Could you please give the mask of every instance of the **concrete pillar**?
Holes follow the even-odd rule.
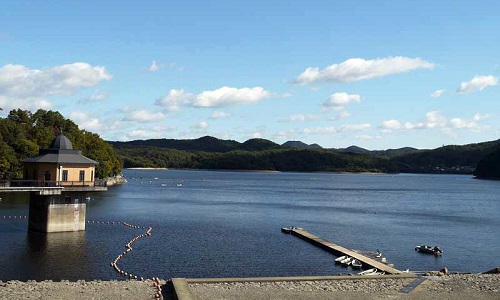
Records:
[[[86,218],[86,207],[84,194],[76,192],[67,192],[51,193],[43,192],[30,192],[29,224],[29,230],[46,233],[55,232],[81,231],[85,230]]]

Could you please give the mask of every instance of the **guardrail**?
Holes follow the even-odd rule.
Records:
[[[41,180],[43,181],[37,180],[0,180],[0,188],[17,187],[84,187],[97,186],[106,187],[108,183],[104,180],[86,181],[47,181]]]

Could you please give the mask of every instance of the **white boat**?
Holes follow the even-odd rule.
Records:
[[[380,272],[381,271],[375,271],[377,272],[373,272],[366,275],[370,276],[374,275],[372,276],[377,275],[385,275],[385,272],[384,271]]]
[[[362,264],[361,261],[357,260],[358,259],[353,259],[351,263],[351,266],[354,268],[360,268],[358,269],[362,268]]]
[[[344,266],[349,266],[354,258],[350,257],[347,257],[347,258],[341,261],[341,264]]]
[[[377,271],[377,269],[375,268],[371,268],[373,269],[370,269],[363,271],[357,274],[360,275],[369,275],[373,273],[376,273]]]
[[[340,257],[339,257],[334,260],[336,261],[334,262],[339,263],[343,260],[349,257],[345,255]]]

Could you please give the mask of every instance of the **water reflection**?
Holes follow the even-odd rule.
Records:
[[[86,271],[86,257],[85,253],[86,245],[85,232],[74,232],[45,234],[28,231],[25,236],[25,240],[18,244],[12,244],[13,247],[24,245],[24,250],[16,251],[18,255],[12,255],[6,260],[2,259],[2,276],[8,276],[8,279],[29,280],[27,279],[43,280],[49,278],[56,280],[68,279],[69,280],[76,280],[82,278]]]

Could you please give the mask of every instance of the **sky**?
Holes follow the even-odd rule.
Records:
[[[221,1],[28,1],[1,1],[0,18],[0,117],[15,108],[57,110],[85,130],[97,133],[106,140],[119,141],[156,138],[190,139],[208,135],[242,142],[251,138],[265,138],[281,144],[290,140],[317,143],[324,147],[339,148],[355,145],[369,149],[384,149],[404,147],[433,148],[451,144],[464,144],[500,139],[500,1],[494,1]]]

